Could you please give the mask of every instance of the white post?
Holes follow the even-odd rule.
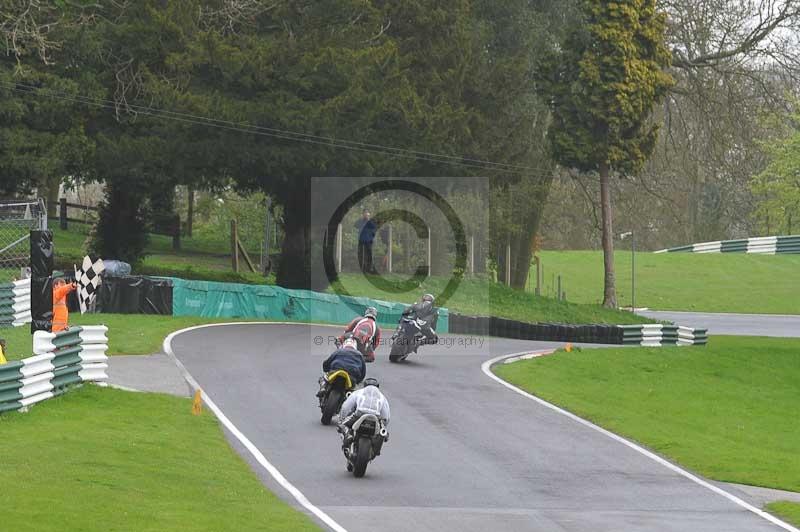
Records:
[[[342,227],[341,223],[337,226],[336,241],[336,253],[337,269],[337,273],[342,273]]]
[[[471,235],[470,237],[469,270],[470,275],[474,275],[474,235]]]
[[[392,249],[393,245],[393,232],[392,227],[390,224],[388,227],[388,256],[387,267],[388,273],[392,273],[393,267],[393,253]]]
[[[431,237],[431,233],[430,226],[428,226],[427,253],[428,276],[432,275],[431,274],[431,270],[432,260],[431,261],[432,254]]]
[[[510,286],[511,264],[511,248],[510,241],[507,245],[506,256],[506,282],[507,286]]]

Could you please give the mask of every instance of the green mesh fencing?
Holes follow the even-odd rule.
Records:
[[[385,327],[393,327],[399,320],[406,303],[389,302],[363,297],[348,297],[305,290],[293,290],[267,285],[253,285],[200,281],[192,281],[173,278],[173,316],[197,316],[211,318],[248,318],[281,321],[347,323],[368,306],[375,306],[378,311],[378,322]],[[436,332],[448,332],[448,310],[441,308]]]

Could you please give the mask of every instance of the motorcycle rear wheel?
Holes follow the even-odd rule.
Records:
[[[326,425],[330,425],[333,416],[338,412],[341,400],[341,392],[338,388],[333,388],[328,393],[322,408],[321,424]]]
[[[371,440],[364,436],[359,437],[356,455],[354,459],[353,472],[354,477],[359,478],[364,477],[370,457],[371,445]]]
[[[389,357],[390,362],[398,362],[403,360],[406,356],[404,346],[402,346],[400,342],[392,343],[391,351]]]

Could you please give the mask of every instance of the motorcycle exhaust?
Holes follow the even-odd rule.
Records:
[[[388,432],[385,428],[381,428],[380,432],[380,436],[385,438],[387,436]]]

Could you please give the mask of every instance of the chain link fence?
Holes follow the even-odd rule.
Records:
[[[46,229],[47,222],[46,209],[42,199],[36,200],[0,200],[0,284],[27,277],[26,272],[30,266],[30,249],[29,238],[31,230]]]

